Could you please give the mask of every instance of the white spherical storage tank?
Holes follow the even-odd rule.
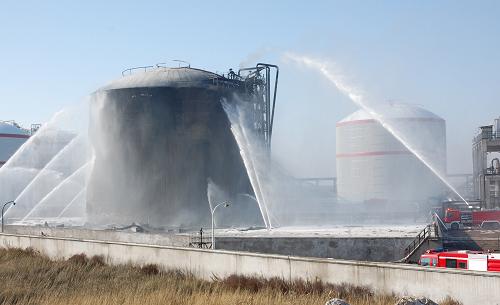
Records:
[[[12,155],[17,151],[19,147],[25,143],[30,136],[28,131],[25,130],[13,123],[0,121],[0,167],[5,164]]]
[[[444,188],[438,177],[404,145],[369,113],[364,110],[359,110],[338,122],[336,126],[336,155],[338,198],[347,202],[359,203],[380,202],[423,202],[433,198],[437,198],[443,194]],[[410,147],[420,154],[440,173],[446,174],[446,128],[445,121],[438,116],[420,107],[406,104],[385,104],[375,108],[377,118],[381,118],[401,136],[410,143]]]

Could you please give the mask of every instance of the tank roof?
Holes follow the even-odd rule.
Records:
[[[421,107],[414,105],[409,104],[391,103],[385,103],[372,108],[375,111],[383,117],[391,119],[418,118],[439,120],[443,120],[442,118],[435,114]],[[374,118],[371,114],[363,109],[361,109],[343,118],[339,123],[362,120],[373,120]]]
[[[165,67],[151,67],[148,71],[148,67],[145,67],[143,72],[138,72],[132,73],[133,69],[125,70],[131,73],[113,81],[99,90],[106,90],[130,88],[155,87],[204,87],[214,82],[214,80],[228,80],[222,76],[212,72],[188,67],[171,68]]]
[[[11,122],[0,121],[0,134],[19,135],[27,135],[30,133]]]

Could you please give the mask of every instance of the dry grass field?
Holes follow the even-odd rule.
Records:
[[[117,266],[107,266],[101,256],[88,258],[84,255],[76,255],[65,261],[53,261],[31,250],[0,249],[0,304],[35,304],[39,305],[96,304],[151,305],[155,304],[216,305],[249,305],[253,304],[292,305],[305,305],[309,304],[322,305],[328,300],[335,297],[343,298],[353,305],[394,305],[398,297],[391,295],[375,295],[367,288],[344,285],[330,285],[319,282],[308,282],[298,281],[290,283],[279,279],[266,280],[233,276],[223,279],[214,279],[210,281],[199,280],[190,275],[177,272],[163,272],[153,265],[138,267],[129,265]],[[450,305],[459,303],[448,300],[440,303]]]

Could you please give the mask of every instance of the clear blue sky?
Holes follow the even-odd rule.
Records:
[[[2,1],[0,13],[0,119],[14,119],[26,125],[35,122],[44,122],[56,111],[71,103],[77,102],[108,81],[118,77],[123,69],[177,59],[188,60],[193,66],[222,72],[241,63],[266,60],[282,64],[283,75],[280,87],[276,137],[277,151],[291,159],[301,159],[301,164],[293,164],[294,170],[305,175],[329,175],[334,173],[335,122],[355,110],[354,106],[317,74],[280,63],[280,53],[290,51],[334,60],[356,84],[379,100],[394,100],[421,105],[446,119],[448,127],[449,170],[453,172],[470,171],[470,142],[477,126],[488,123],[500,113],[500,1],[168,1],[18,1]]]

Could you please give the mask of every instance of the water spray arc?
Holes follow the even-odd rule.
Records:
[[[44,174],[48,172],[51,167],[60,160],[62,156],[66,153],[73,147],[74,147],[77,142],[78,135],[71,140],[56,154],[52,158],[36,175],[29,183],[21,192],[16,198],[15,201],[19,201],[28,192],[34,187],[35,187],[37,182],[42,178]],[[11,207],[5,212],[8,213]]]
[[[64,208],[58,215],[56,218],[62,218],[63,216],[74,204],[76,202],[81,198],[83,197],[83,199],[87,190],[85,186]]]
[[[1,168],[0,166],[0,176],[7,168],[11,167],[12,164],[17,162],[23,155],[30,146],[39,136],[42,133],[46,130],[53,126],[58,119],[63,113],[63,111],[58,111],[60,112],[55,113],[49,121],[45,124],[43,124],[41,128],[32,136],[18,149],[14,155],[13,154]]]
[[[240,125],[240,130],[246,144],[247,150],[242,157],[247,157],[249,160],[250,158],[251,168],[253,172],[252,175],[254,175],[258,185],[259,192],[261,199],[263,207],[264,205],[265,212],[267,219],[268,228],[271,229],[273,228],[273,223],[272,223],[267,200],[266,195],[264,189],[264,182],[261,182],[262,178],[257,171],[258,161],[254,160],[254,157],[256,157],[256,152],[251,152],[248,148],[259,144],[257,143],[252,143],[249,136],[246,128],[242,125]],[[269,164],[270,160],[270,155],[266,153],[261,161]]]
[[[262,185],[254,162],[252,156],[254,155],[250,151],[248,139],[242,129],[244,128],[241,115],[237,107],[234,107],[223,101],[223,107],[231,124],[231,130],[240,149],[240,154],[242,158],[253,189],[256,196],[256,201],[259,207],[266,228],[271,228],[272,226],[270,219],[268,210],[262,190]]]
[[[39,201],[22,219],[22,221],[24,221],[28,219],[37,209],[45,203],[50,196],[60,189],[66,184],[70,182],[79,174],[86,170],[88,166],[92,164],[92,161],[88,161],[69,176],[62,181],[50,192]]]
[[[13,210],[11,206],[6,213],[15,218],[23,215],[35,203],[48,192],[62,179],[73,171],[76,166],[80,166],[83,161],[81,157],[86,151],[87,146],[81,147],[75,144],[84,137],[78,136],[86,125],[86,119],[80,120],[82,112],[80,106],[85,106],[86,102],[73,104],[57,112],[45,123],[41,127],[31,134],[30,138],[12,155],[6,164],[0,168],[0,180],[5,181],[5,185],[2,181],[2,188],[7,191],[2,193],[19,201],[19,205]]]
[[[380,114],[366,103],[362,95],[356,92],[356,90],[344,83],[342,79],[328,68],[328,64],[319,60],[305,56],[289,53],[284,54],[285,60],[290,60],[296,63],[300,64],[317,71],[333,84],[338,90],[344,94],[359,107],[363,109],[367,112],[390,133],[407,149],[417,158],[452,191],[462,200],[468,205],[470,204],[467,201],[446,179],[435,167],[410,144],[400,132],[384,119],[382,115]]]

